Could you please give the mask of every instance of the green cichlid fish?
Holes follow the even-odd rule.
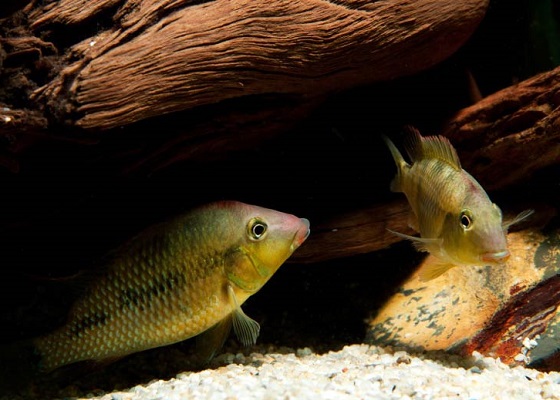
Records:
[[[175,343],[204,333],[202,343],[208,346],[207,360],[223,345],[232,324],[237,336],[244,345],[254,344],[259,333],[259,324],[244,314],[240,306],[264,285],[284,262],[306,239],[309,233],[309,221],[285,213],[237,202],[217,202],[196,209],[184,215],[146,230],[125,244],[115,252],[103,274],[90,283],[84,295],[73,305],[67,323],[57,330],[33,341],[35,351],[40,357],[40,368],[47,372],[65,365],[87,360],[107,362],[139,351]]]
[[[438,262],[427,263],[420,273],[420,279],[425,280],[434,279],[454,266],[489,265],[503,265],[510,256],[505,235],[508,227],[529,215],[532,211],[522,213],[513,221],[506,224],[502,223],[502,213],[498,206],[492,202],[480,184],[462,168],[456,151],[445,137],[437,136],[423,137],[412,127],[405,147],[413,164],[407,163],[393,143],[386,136],[384,139],[395,161],[398,171],[391,185],[391,191],[405,193],[413,213],[410,224],[413,229],[420,233],[420,238],[395,232],[396,235],[412,241],[419,250],[426,251],[434,255]]]

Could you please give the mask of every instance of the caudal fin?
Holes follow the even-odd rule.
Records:
[[[0,393],[13,394],[20,392],[29,386],[41,373],[39,367],[40,358],[31,340],[26,341],[21,341],[6,345],[0,346]]]

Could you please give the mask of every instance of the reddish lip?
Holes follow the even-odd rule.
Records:
[[[504,263],[508,260],[510,256],[510,253],[507,249],[503,251],[492,253],[486,253],[481,256],[481,260],[484,262],[487,262],[496,264],[500,264]]]
[[[301,229],[295,234],[293,246],[298,247],[306,240],[309,235],[310,231],[309,227],[310,225],[309,221],[304,218],[300,218],[301,224]]]

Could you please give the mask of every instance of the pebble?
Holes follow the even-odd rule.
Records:
[[[471,357],[463,358],[453,355],[431,353],[414,355],[404,351],[365,345],[350,345],[339,351],[318,355],[307,348],[294,350],[290,353],[252,354],[248,356],[237,354],[223,357],[224,365],[194,373],[183,373],[169,381],[158,381],[145,386],[139,386],[126,391],[94,397],[99,400],[196,399],[224,400],[229,399],[327,399],[348,399],[373,398],[382,400],[415,399],[441,399],[445,398],[529,400],[552,399],[560,400],[560,372],[544,373],[520,366],[511,368],[495,359],[475,353]]]

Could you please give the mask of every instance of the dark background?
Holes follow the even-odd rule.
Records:
[[[294,128],[248,149],[216,155],[211,161],[195,161],[179,163],[148,175],[124,175],[116,173],[114,160],[104,157],[103,146],[112,146],[111,140],[144,140],[149,144],[151,132],[138,131],[118,139],[106,138],[98,145],[68,144],[41,147],[25,154],[19,173],[0,170],[2,193],[0,197],[0,262],[3,266],[0,287],[0,323],[5,344],[47,332],[63,322],[75,292],[71,276],[93,267],[103,255],[143,228],[198,204],[221,199],[234,199],[295,214],[311,220],[311,228],[331,215],[399,197],[388,190],[395,171],[393,162],[379,135],[399,135],[404,124],[413,124],[424,134],[437,134],[440,127],[458,110],[472,104],[466,70],[471,71],[484,96],[560,64],[558,2],[493,0],[485,19],[473,37],[458,53],[436,67],[414,76],[351,90],[333,95]],[[260,343],[294,347],[309,346],[320,352],[364,340],[365,321],[423,257],[406,243],[400,243],[380,252],[307,265],[287,263],[261,291],[249,299],[244,307],[247,314],[261,323]],[[502,206],[523,197],[553,202],[560,198],[560,168],[552,167],[539,173],[517,187],[489,195]],[[173,115],[167,120],[178,124],[189,115]],[[160,121],[148,122],[143,127],[156,129]],[[233,340],[227,349],[237,349]]]

